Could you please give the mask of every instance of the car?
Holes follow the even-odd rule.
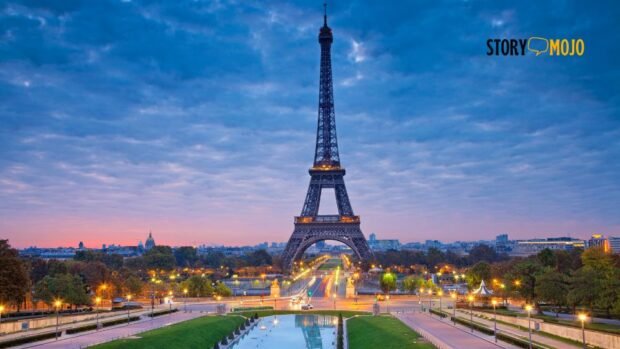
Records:
[[[301,298],[297,296],[293,296],[290,301],[293,305],[294,304],[300,303],[301,299]]]
[[[376,294],[376,300],[379,301],[383,301],[387,298],[386,297],[384,294],[378,293],[380,294]]]
[[[304,310],[309,310],[313,309],[313,305],[309,304],[303,304],[302,306],[301,304],[301,309]]]

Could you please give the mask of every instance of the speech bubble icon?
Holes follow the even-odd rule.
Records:
[[[535,53],[536,55],[537,56],[548,51],[549,43],[547,39],[546,38],[538,37],[530,37],[528,41],[528,50]]]

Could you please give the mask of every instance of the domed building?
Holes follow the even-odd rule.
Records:
[[[152,234],[150,231],[148,237],[146,240],[144,247],[146,251],[147,251],[151,249],[156,246],[155,242],[152,236]]]

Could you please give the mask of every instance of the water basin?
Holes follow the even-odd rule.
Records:
[[[282,349],[331,349],[336,347],[336,333],[337,317],[311,314],[299,314],[297,315],[282,315],[265,317],[259,319],[259,323],[237,341],[231,348],[238,349],[254,349],[259,348]]]

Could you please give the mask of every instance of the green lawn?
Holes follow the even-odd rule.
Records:
[[[138,334],[136,339],[124,339],[102,344],[94,347],[98,349],[155,349],[160,348],[173,349],[177,348],[181,349],[188,348],[212,348],[214,344],[230,333],[238,326],[246,320],[239,316],[208,316],[191,320],[166,327]]]
[[[432,344],[423,341],[419,334],[415,332],[399,320],[391,316],[364,316],[353,318],[347,321],[347,328],[349,344],[349,348],[354,349],[374,349],[379,348],[384,349],[435,348]]]

